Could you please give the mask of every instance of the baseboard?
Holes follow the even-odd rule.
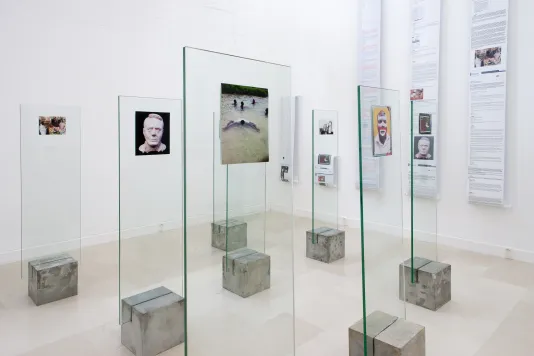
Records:
[[[414,240],[432,243],[437,241],[438,245],[450,247],[472,252],[530,263],[534,263],[534,251],[528,251],[455,237],[417,230],[414,235]],[[81,248],[118,241],[119,235],[117,231],[95,235],[85,236],[80,240],[76,239],[59,243],[39,246],[24,250],[23,259],[30,259],[45,255],[66,251],[79,249],[81,244]],[[121,238],[127,239],[182,228],[181,220],[177,222],[170,222],[124,230],[122,231]],[[371,222],[366,222],[366,229],[390,235],[399,236],[402,230],[404,239],[410,239],[410,227],[402,228],[395,226]],[[0,265],[21,261],[21,249],[12,251],[0,253]],[[213,213],[188,217],[188,226],[193,226],[211,222],[213,218]],[[345,226],[356,229],[360,229],[360,220],[343,217],[339,217],[338,222],[341,227]],[[337,218],[334,214],[316,212],[315,218],[326,223],[335,223]],[[250,215],[263,211],[265,205],[248,207],[239,213],[243,216]],[[291,208],[284,205],[269,204],[268,209],[277,212],[291,214]],[[298,217],[311,218],[312,212],[304,209],[294,209],[294,215]]]
[[[438,245],[446,246],[487,255],[529,263],[534,263],[534,252],[498,245],[479,242],[451,236],[442,235],[438,235],[437,239],[438,241]]]

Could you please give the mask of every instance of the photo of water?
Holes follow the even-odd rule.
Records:
[[[269,162],[268,129],[268,97],[262,97],[253,95],[231,94],[225,94],[224,89],[221,98],[221,113],[220,126],[221,148],[221,156],[222,164],[233,164],[263,162]]]

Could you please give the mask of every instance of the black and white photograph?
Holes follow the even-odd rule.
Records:
[[[419,116],[419,134],[431,134],[432,132],[432,115],[427,113],[420,113]]]
[[[221,130],[220,134],[221,142],[221,161],[223,165],[264,162],[269,162],[269,96],[268,89],[255,87],[223,83],[221,86],[221,107],[220,126]]]
[[[419,160],[434,160],[434,136],[414,136],[414,159]]]
[[[136,127],[135,134],[135,154],[138,156],[153,155],[170,154],[170,113],[164,112],[155,112],[135,111],[135,123]]]
[[[334,131],[333,122],[330,120],[319,120],[319,135],[334,135]]]
[[[58,116],[39,116],[39,135],[66,135],[67,131],[67,121],[66,117]]]

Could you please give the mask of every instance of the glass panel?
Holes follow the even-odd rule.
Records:
[[[405,310],[403,298],[399,298],[399,271],[404,271],[399,266],[403,261],[403,217],[401,132],[399,91],[359,86],[358,91],[358,106],[359,110],[358,121],[360,205],[363,300],[364,332],[367,333],[367,316],[374,311],[381,311],[397,317],[405,317]],[[369,166],[363,164],[366,152],[380,160],[380,190],[364,190],[363,177],[369,173],[364,170]],[[365,355],[371,355],[370,348],[365,337]],[[372,150],[363,150],[367,146],[372,146]]]
[[[289,117],[283,103],[290,95],[291,72],[289,67],[192,48],[184,48],[184,102],[185,112],[184,131],[186,171],[184,186],[185,200],[186,289],[187,317],[186,355],[240,355],[294,355],[293,315],[293,285],[292,244],[293,230],[291,185],[280,180],[281,124],[281,117]]]
[[[413,171],[409,168],[409,179],[410,187],[409,191],[414,191],[411,196],[412,211],[410,215],[412,217],[411,226],[412,249],[409,256],[424,258],[434,261],[438,261],[437,250],[437,193],[438,189],[437,174],[437,157],[438,153],[437,140],[437,103],[433,101],[411,101],[412,122],[410,128],[410,162],[409,167],[414,167]]]
[[[182,187],[182,112],[181,101],[174,99],[131,97],[120,96],[119,101],[119,214],[120,300],[160,287],[165,287],[180,296],[184,296],[183,285]],[[121,323],[127,319],[121,318]]]
[[[3,266],[0,273],[2,284],[0,291],[0,310],[2,354],[8,355],[23,354],[53,340],[59,340],[70,334],[80,332],[80,319],[86,317],[87,311],[78,307],[85,298],[81,295],[91,293],[88,284],[82,284],[79,275],[82,270],[81,255],[81,108],[74,106],[44,105],[27,105],[20,105],[20,123],[21,223],[20,248],[18,258],[5,254],[13,263]],[[96,317],[89,320],[85,318],[84,329],[94,327],[98,322]],[[51,328],[52,315],[60,315],[61,326]],[[59,290],[49,287],[59,282],[64,287]]]
[[[339,229],[338,200],[338,161],[339,155],[338,151],[339,141],[338,115],[337,111],[319,110],[312,110],[312,163],[312,175],[313,179],[312,186],[312,230],[325,228]],[[317,243],[315,233],[312,236],[312,243]]]
[[[27,277],[29,261],[45,257],[50,257],[65,253],[80,262],[81,236],[81,112],[80,107],[41,105],[21,105],[21,249],[22,275]]]

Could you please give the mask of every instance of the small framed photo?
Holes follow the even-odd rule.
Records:
[[[135,156],[159,155],[170,154],[170,113],[166,112],[157,112],[135,111],[135,123],[136,127],[135,134]]]
[[[391,108],[387,106],[372,106],[373,134],[373,157],[392,156],[392,137]]]
[[[434,160],[434,136],[415,136],[413,144],[414,156],[414,160]]]
[[[39,135],[67,135],[67,118],[62,116],[39,116]]]
[[[427,113],[420,113],[419,116],[419,134],[431,134],[432,132],[432,115]]]
[[[410,92],[410,99],[411,101],[422,100],[424,99],[424,89],[422,88],[418,89],[412,89]]]
[[[319,120],[319,129],[318,131],[319,135],[334,135],[334,130],[333,121],[331,120]]]

